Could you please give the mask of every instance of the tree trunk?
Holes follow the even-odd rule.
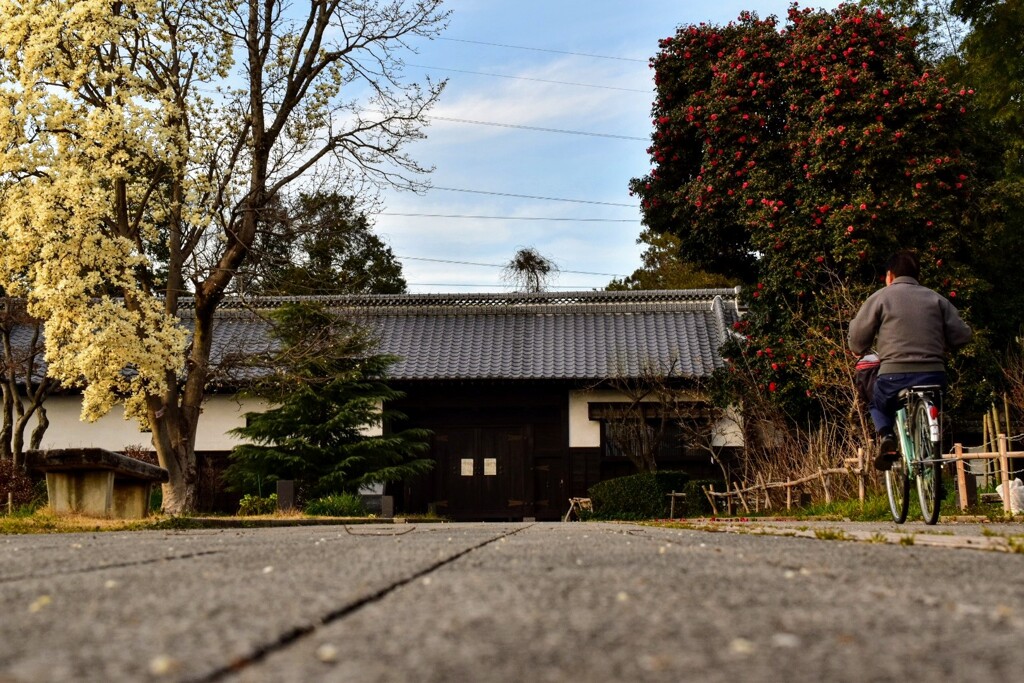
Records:
[[[37,425],[33,430],[30,437],[30,449],[37,450],[40,448],[43,436],[49,426],[49,422],[46,410],[44,406],[40,405],[37,411]]]
[[[0,394],[2,394],[2,416],[0,416],[0,459],[9,460],[13,457],[12,443],[13,429],[13,402],[14,398],[9,390],[5,386],[0,389]]]
[[[190,350],[186,363],[188,371],[183,384],[179,384],[174,372],[168,374],[168,388],[163,396],[151,396],[148,401],[148,412],[153,435],[153,444],[161,466],[168,470],[170,479],[163,487],[163,512],[176,515],[194,513],[198,505],[198,468],[195,450],[197,430],[209,374],[209,364],[212,347],[212,322],[221,294],[209,296],[200,291],[195,296],[194,329]]]
[[[198,471],[195,454],[195,438],[199,411],[190,409],[182,405],[184,395],[176,385],[171,385],[162,397],[150,397],[148,413],[153,435],[152,441],[160,465],[169,472],[169,481],[163,485],[162,512],[174,515],[191,514],[197,510],[198,496]]]
[[[17,388],[15,378],[15,369],[9,331],[5,328],[0,330],[0,341],[2,341],[2,355],[1,360],[3,371],[0,375],[4,383],[0,386],[0,397],[2,397],[2,413],[0,413],[0,459],[9,460],[13,458],[12,443],[14,415],[14,401],[18,399]]]
[[[151,410],[151,417],[153,428],[153,442],[160,465],[169,471],[169,481],[163,485],[162,512],[173,515],[191,514],[197,510],[198,498],[198,471],[195,454],[194,441],[196,420],[183,419],[180,410],[175,406],[168,406],[160,417],[154,417]],[[170,420],[167,415],[175,415]]]

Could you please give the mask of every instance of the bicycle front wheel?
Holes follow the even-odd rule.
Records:
[[[906,462],[901,452],[899,459],[895,461],[890,469],[885,472],[885,482],[891,514],[895,523],[901,524],[908,518],[910,483]]]
[[[931,440],[928,414],[929,406],[922,400],[915,405],[911,434],[914,450],[918,494],[923,518],[926,523],[932,525],[938,521],[942,495],[941,472],[941,464],[936,462],[937,444]]]

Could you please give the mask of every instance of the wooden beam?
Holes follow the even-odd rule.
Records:
[[[999,462],[1001,470],[1002,492],[1004,514],[1012,515],[1011,502],[1011,492],[1009,482],[1009,462],[1007,446],[1007,439],[1005,434],[1000,433],[998,436],[999,444]]]
[[[960,510],[967,510],[967,491],[965,467],[963,456],[963,448],[961,443],[954,444],[954,451],[957,458],[956,465],[958,492],[960,503]]]

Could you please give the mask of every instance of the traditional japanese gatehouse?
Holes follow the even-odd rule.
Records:
[[[631,402],[641,401],[653,434],[664,409],[644,385],[655,383],[689,403],[681,409],[677,404],[657,452],[659,467],[684,469],[696,476],[720,475],[707,450],[740,445],[735,424],[710,424],[705,389],[712,373],[724,365],[718,350],[740,316],[735,289],[708,290],[513,294],[452,294],[359,297],[331,302],[348,309],[380,336],[382,351],[401,358],[391,370],[392,385],[407,393],[396,407],[410,418],[408,425],[432,430],[432,455],[438,463],[431,474],[395,490],[396,509],[411,512],[433,510],[455,520],[556,519],[564,514],[569,497],[584,497],[595,482],[637,471],[609,433]],[[680,419],[703,424],[702,444],[688,443],[695,432],[681,428]]]
[[[320,302],[369,329],[379,339],[380,351],[400,358],[391,369],[389,383],[407,394],[395,407],[409,418],[400,428],[420,427],[432,430],[431,455],[438,463],[430,474],[389,491],[399,512],[434,512],[455,520],[559,519],[572,497],[584,497],[595,482],[636,472],[616,431],[626,419],[645,421],[639,439],[659,438],[654,450],[659,469],[682,469],[697,477],[720,474],[710,455],[742,444],[736,425],[709,410],[706,391],[712,372],[725,366],[718,350],[740,315],[736,289],[704,290],[489,294],[378,295],[316,298]],[[213,364],[223,370],[213,385],[199,425],[196,448],[202,463],[221,462],[236,440],[227,432],[244,422],[244,412],[260,409],[257,400],[240,398],[236,391],[245,381],[231,359],[268,350],[273,345],[266,313],[292,298],[251,298],[222,303],[214,329]],[[43,448],[96,447],[119,450],[130,444],[149,444],[133,422],[118,420],[119,410],[92,425],[78,423],[75,395],[52,396],[47,403],[51,424]],[[667,388],[673,397],[670,415],[662,400]],[[183,323],[190,324],[186,307],[182,307]]]

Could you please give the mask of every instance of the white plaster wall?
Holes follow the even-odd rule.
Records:
[[[129,445],[151,446],[151,434],[142,432],[134,419],[125,420],[123,406],[116,406],[106,415],[93,423],[80,421],[81,399],[77,396],[52,396],[46,400],[45,406],[50,424],[41,443],[42,449],[95,447],[118,451]],[[244,415],[249,412],[260,412],[267,409],[268,404],[257,399],[213,395],[206,399],[199,422],[196,446],[197,451],[228,451],[243,440],[228,434],[230,430],[245,425]],[[383,433],[382,426],[378,424],[366,427],[362,430],[365,436],[378,436]]]
[[[52,396],[46,400],[45,405],[50,424],[41,443],[41,448],[97,447],[119,451],[126,446],[136,444],[151,448],[151,435],[147,432],[142,432],[134,419],[125,420],[122,406],[116,406],[107,415],[92,423],[80,421],[81,399],[77,396]],[[228,434],[229,430],[244,425],[244,413],[262,411],[267,407],[263,401],[226,396],[211,396],[204,404],[196,444],[196,450],[229,450],[241,440]]]
[[[628,402],[629,398],[621,392],[610,390],[583,390],[569,392],[569,447],[600,447],[600,422],[589,420],[588,402],[606,403],[617,402]],[[739,414],[735,409],[731,408],[726,411],[725,416],[712,427],[712,445],[717,447],[736,446],[743,446],[742,431]]]
[[[744,443],[742,427],[742,418],[738,410],[734,407],[729,407],[725,412],[723,416],[712,428],[712,446],[717,447],[742,447]]]
[[[622,392],[607,390],[581,390],[569,392],[569,448],[595,448],[600,446],[600,422],[589,420],[588,402],[624,402],[629,400]]]

